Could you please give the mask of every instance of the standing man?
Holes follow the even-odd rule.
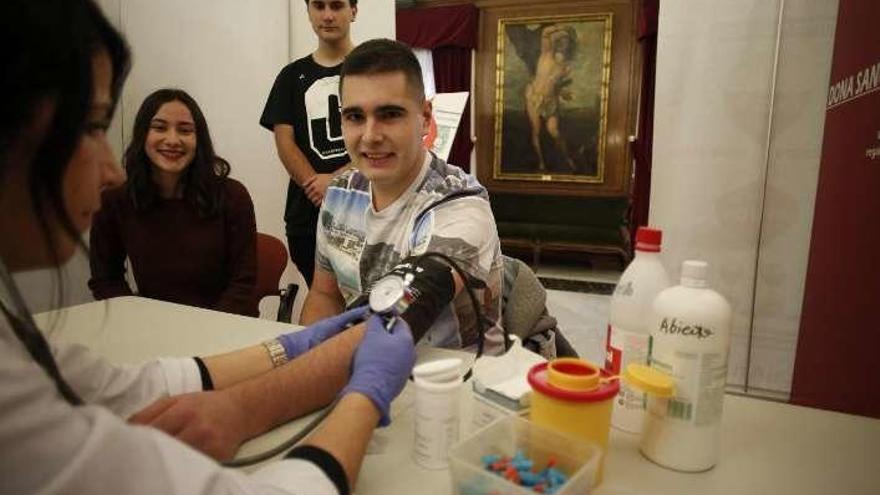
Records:
[[[349,162],[341,132],[338,89],[341,63],[353,47],[350,35],[350,24],[354,22],[357,11],[357,0],[305,0],[311,25],[318,38],[318,47],[314,52],[287,65],[278,75],[271,91],[260,119],[260,125],[273,132],[279,158],[290,176],[285,212],[286,234],[291,257],[308,285],[312,285],[315,251],[315,233],[318,209],[323,201],[327,186],[334,174]]]
[[[480,331],[485,330],[484,351],[489,354],[501,351],[503,342],[499,325],[502,267],[500,244],[486,189],[471,176],[427,151],[422,142],[432,116],[431,104],[425,98],[420,66],[411,50],[400,42],[378,39],[360,44],[344,61],[340,78],[343,136],[354,167],[335,177],[326,192],[317,229],[317,252],[314,282],[303,307],[301,322],[305,324],[338,313],[370,290],[375,282],[391,271],[411,273],[410,285],[419,296],[404,314],[416,340],[442,347],[469,347],[481,341]],[[428,263],[424,253],[440,253],[448,264]],[[473,301],[466,286],[473,288]],[[450,270],[451,264],[462,270]]]

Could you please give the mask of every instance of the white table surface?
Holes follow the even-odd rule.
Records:
[[[720,464],[708,472],[693,474],[680,473],[657,466],[638,454],[638,437],[612,429],[603,484],[594,491],[597,495],[651,494],[813,494],[880,495],[880,420],[824,411],[727,394],[722,422],[722,451]],[[115,363],[137,363],[158,356],[183,356],[212,354],[250,345],[291,329],[291,325],[133,297],[124,297],[37,315],[37,322],[55,340],[85,343]],[[392,426],[376,431],[364,461],[356,490],[360,494],[429,494],[444,495],[452,493],[448,471],[422,469],[411,458],[414,430],[412,408],[414,395],[409,385],[392,406]],[[310,417],[294,421],[245,444],[238,455],[249,455],[276,445],[302,427]],[[472,430],[469,395],[465,390],[462,406],[462,438]],[[460,352],[420,348],[419,362],[447,355],[468,356]]]

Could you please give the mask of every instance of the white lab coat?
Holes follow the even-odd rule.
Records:
[[[63,377],[88,405],[73,408],[60,396],[50,378],[30,356],[14,334],[5,318],[0,313],[0,494],[46,493],[57,494],[295,494],[337,494],[336,486],[318,466],[303,459],[284,459],[250,474],[222,467],[213,460],[156,429],[126,424],[125,418],[160,397],[201,390],[201,378],[193,359],[161,359],[139,366],[126,367],[114,366],[79,345],[52,346]]]

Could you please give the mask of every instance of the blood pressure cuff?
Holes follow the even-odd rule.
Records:
[[[455,286],[451,267],[443,262],[424,256],[413,256],[403,260],[380,279],[390,276],[400,277],[407,287],[409,303],[406,309],[399,315],[408,323],[416,343],[426,333],[440,314],[452,300],[455,294]]]

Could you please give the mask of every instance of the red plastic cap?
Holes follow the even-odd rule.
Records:
[[[607,371],[603,369],[599,370],[601,379],[600,384],[596,389],[585,391],[574,391],[557,387],[549,382],[547,369],[548,362],[535,364],[527,373],[527,379],[533,390],[553,398],[569,402],[598,402],[612,399],[618,394],[620,385],[618,380]]]
[[[645,227],[638,227],[636,234],[636,242],[635,249],[637,250],[651,252],[659,252],[662,241],[662,230]]]

